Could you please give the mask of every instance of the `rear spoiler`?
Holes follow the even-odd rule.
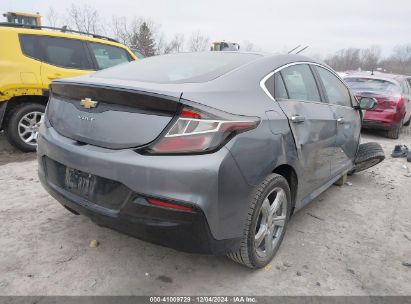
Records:
[[[172,116],[180,109],[181,105],[178,98],[145,91],[134,90],[111,87],[107,86],[73,83],[53,82],[51,85],[51,96],[53,96],[65,98],[75,102],[79,102],[83,99],[88,98],[94,101],[101,102],[110,105],[110,104],[124,106],[139,109],[145,112],[154,112],[158,114],[168,115]]]

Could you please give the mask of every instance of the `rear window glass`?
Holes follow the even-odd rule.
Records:
[[[41,54],[41,52],[38,46],[38,44],[39,36],[35,35],[20,35],[20,41],[22,52],[27,56],[40,60],[42,59]]]
[[[385,80],[381,79],[363,78],[360,77],[356,78],[354,77],[344,78],[345,81],[352,90],[364,92],[364,91],[371,92],[400,93],[400,87],[396,84],[392,82]]]
[[[43,36],[40,40],[40,47],[43,51],[44,57],[44,61],[50,64],[66,68],[79,69],[92,69],[84,46],[82,41],[73,39],[59,38]]]
[[[65,68],[89,70],[93,68],[88,58],[85,46],[81,40],[53,37],[49,36],[21,34],[20,37],[21,48],[23,53],[27,56],[53,65]]]
[[[254,54],[232,53],[209,52],[207,53],[184,53],[150,57],[140,61],[135,61],[128,64],[115,67],[96,73],[91,77],[112,78],[126,80],[161,83],[205,82],[216,78],[238,67],[261,57],[261,55]]]

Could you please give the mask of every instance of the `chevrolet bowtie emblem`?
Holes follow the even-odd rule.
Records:
[[[97,106],[98,102],[96,101],[94,101],[89,98],[85,98],[81,100],[80,105],[87,109],[93,108]]]

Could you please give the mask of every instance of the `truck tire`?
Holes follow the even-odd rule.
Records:
[[[356,157],[355,162],[355,167],[351,173],[359,172],[367,169],[371,167],[376,165],[381,162],[385,159],[385,154],[380,144],[373,142],[368,143],[360,144]]]
[[[10,143],[17,148],[24,152],[32,152],[36,151],[37,145],[37,136],[39,127],[45,112],[45,106],[37,103],[24,103],[12,109],[8,114],[5,126],[5,133]]]
[[[228,253],[227,256],[234,261],[250,268],[261,268],[267,265],[275,255],[283,239],[290,216],[291,206],[291,198],[289,185],[283,176],[276,174],[271,174],[259,185],[254,190],[250,203],[243,235],[240,247],[237,251]]]

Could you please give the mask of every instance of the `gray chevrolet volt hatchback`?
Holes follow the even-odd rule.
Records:
[[[263,267],[273,258],[284,236],[290,216],[347,173],[355,171],[355,160],[359,150],[361,119],[361,107],[342,80],[328,67],[317,61],[297,55],[272,55],[232,52],[209,52],[205,53],[184,53],[153,57],[144,60],[118,66],[89,75],[53,82],[45,117],[38,139],[39,176],[43,185],[62,205],[75,214],[84,214],[100,225],[112,228],[145,240],[187,252],[223,254],[251,268]],[[363,108],[373,107],[373,100],[365,100]]]

